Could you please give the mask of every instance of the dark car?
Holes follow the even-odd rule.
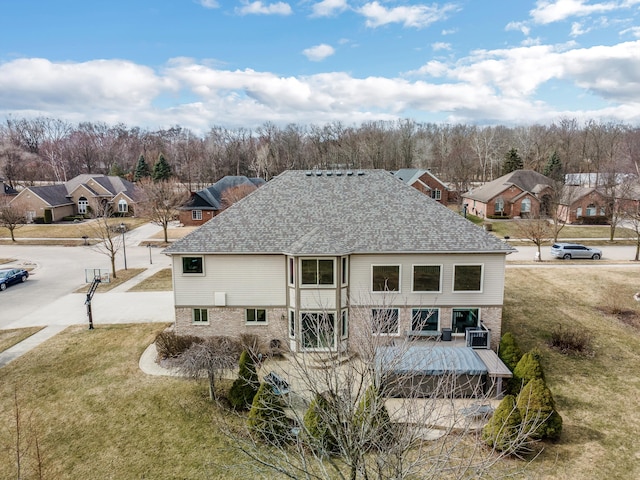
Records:
[[[15,283],[25,282],[29,276],[28,271],[23,269],[0,269],[0,291],[6,290],[7,286],[11,285]]]

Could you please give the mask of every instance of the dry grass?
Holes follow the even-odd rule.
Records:
[[[50,224],[46,225],[40,224],[33,224],[25,225],[15,230],[14,233],[17,241],[21,244],[25,242],[19,239],[78,239],[81,245],[83,242],[82,235],[90,235],[90,230],[88,226],[92,220],[88,220],[80,223],[56,224]],[[148,222],[144,219],[128,217],[123,217],[118,219],[118,221],[127,224],[129,231]],[[6,239],[10,242],[10,233],[5,227],[0,230],[0,238]]]
[[[9,258],[0,258],[0,265],[8,263],[15,261],[15,259]]]
[[[0,352],[4,351],[41,330],[41,329],[45,327],[31,327],[27,328],[4,330],[0,330]]]
[[[168,228],[167,233],[168,239],[173,240],[182,238],[193,231],[199,227],[180,227],[176,228]],[[164,233],[161,231],[155,234],[150,238],[155,239],[159,239],[164,240]]]
[[[150,277],[137,284],[128,290],[130,292],[157,291],[172,291],[172,271],[170,267],[157,272]]]
[[[98,287],[98,292],[105,292],[111,290],[116,287],[133,278],[141,273],[146,269],[143,268],[132,268],[125,270],[116,270],[117,279],[111,278],[109,283],[101,283]],[[76,290],[74,293],[87,293],[90,287],[90,284],[86,284],[86,285]]]
[[[637,318],[637,305],[631,297],[637,288],[637,273],[635,269],[619,268],[589,270],[582,268],[560,267],[556,269],[508,269],[507,278],[504,330],[513,332],[525,351],[537,346],[543,353],[543,363],[548,383],[554,395],[558,409],[564,420],[563,434],[557,443],[547,445],[544,452],[528,469],[533,478],[573,479],[577,478],[590,479],[606,478],[627,479],[640,478],[639,443],[637,433],[640,429],[640,416],[638,412],[640,392],[640,378],[637,368],[640,363],[640,330],[628,325],[616,316],[603,313],[603,299],[600,292],[613,288],[619,293],[618,304]],[[592,335],[593,356],[566,356],[547,347],[552,333],[559,326],[579,329]]]
[[[567,225],[560,231],[558,241],[573,241],[577,239],[596,239],[600,238],[609,239],[610,231],[609,226],[595,226]],[[511,238],[518,238],[516,226],[517,221],[513,220],[494,220],[492,223],[492,233],[500,237],[508,236]],[[631,230],[618,227],[615,234],[615,239],[635,239],[635,233]]]

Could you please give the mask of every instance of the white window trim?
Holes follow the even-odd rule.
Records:
[[[433,199],[436,200],[441,200],[442,191],[441,190],[436,188],[436,189],[433,190],[434,194]]]
[[[348,309],[342,309],[341,312],[341,327],[342,329],[340,333],[341,337],[339,337],[343,340],[350,338],[349,337],[349,318]],[[343,324],[346,324],[346,327],[343,327]]]
[[[202,210],[192,210],[192,220],[199,221],[197,220],[202,220],[203,216],[203,214]]]
[[[290,309],[289,311],[288,309],[287,327],[289,335],[289,338],[293,340],[296,338],[296,329],[297,331],[296,319],[295,310]],[[293,320],[293,331],[291,328],[291,323]]]
[[[336,257],[300,257],[297,263],[298,267],[297,273],[299,272],[298,277],[298,281],[300,289],[329,289],[336,288],[337,273],[336,264]],[[332,284],[302,284],[302,260],[331,260],[333,264],[332,273],[333,275]]]
[[[454,326],[453,322],[454,320],[454,311],[457,310],[477,310],[478,312],[478,324],[481,324],[482,322],[481,318],[482,310],[480,307],[463,307],[455,306],[457,307],[452,307],[451,312],[451,321],[452,335],[455,336],[460,337],[464,337],[466,333],[456,333],[453,328]]]
[[[411,293],[420,293],[431,294],[442,293],[443,277],[443,272],[444,268],[443,264],[424,264],[412,264],[411,273]],[[418,290],[414,290],[414,269],[417,265],[418,267],[423,266],[440,266],[439,290],[426,291]]]
[[[381,307],[372,307],[370,314],[373,321],[373,310],[395,310],[397,313],[397,332],[393,333],[388,333],[378,332],[372,331],[372,335],[376,335],[390,337],[396,337],[400,336],[400,309],[396,307],[379,306]]]
[[[525,197],[521,202],[521,213],[530,213],[532,204],[531,199],[527,197]],[[525,210],[525,205],[527,205],[527,207]]]
[[[341,275],[341,286],[347,286],[349,283],[349,257],[343,256],[344,257],[340,257]],[[342,282],[343,279],[347,280],[345,281],[347,282]]]
[[[483,293],[484,281],[484,272],[485,268],[483,263],[466,263],[462,264],[453,264],[453,271],[451,289],[452,289],[452,293],[457,294]],[[480,290],[455,290],[455,286],[456,268],[458,266],[481,266]]]
[[[268,325],[268,318],[267,309],[265,308],[249,307],[250,308],[245,308],[245,325]],[[249,310],[254,310],[255,315],[257,318],[257,310],[264,310],[265,314],[265,321],[249,321],[247,318],[247,314]]]
[[[412,308],[411,309],[411,321],[410,326],[413,327],[414,313],[416,311],[427,310],[436,311],[438,316],[437,331],[441,331],[441,308],[437,307],[431,307],[433,308],[425,307],[414,307]],[[415,331],[412,328],[411,331]]]
[[[118,212],[121,213],[128,213],[128,203],[123,199],[122,199],[118,201]]]
[[[195,307],[191,309],[191,314],[192,324],[195,325],[209,325],[210,323],[209,317],[209,313],[207,308]],[[196,321],[195,316],[196,316],[195,312],[197,311],[195,310],[202,311],[206,311],[207,313],[207,320],[205,321]]]
[[[299,343],[303,352],[315,351],[322,352],[333,351],[338,348],[338,341],[340,333],[336,327],[338,326],[338,311],[331,310],[327,311],[313,310],[300,310],[298,316],[300,328],[300,338]],[[312,348],[303,346],[304,341],[302,327],[302,318],[305,314],[324,315],[334,315],[334,324],[333,347],[320,347]]]
[[[181,276],[192,277],[205,276],[206,271],[205,264],[205,257],[201,255],[183,255],[179,257]],[[202,258],[202,273],[194,273],[184,272],[183,258]]]
[[[402,264],[371,264],[370,275],[370,287],[371,293],[376,295],[383,294],[398,294],[402,292]],[[374,267],[380,267],[384,267],[397,266],[399,270],[398,279],[398,290],[381,291],[377,291],[373,289],[373,271]]]

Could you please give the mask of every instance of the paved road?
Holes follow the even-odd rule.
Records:
[[[635,246],[599,246],[603,253],[603,259],[598,261],[586,260],[575,261],[580,264],[584,262],[585,265],[592,265],[597,264],[604,265],[612,261],[614,262],[629,261],[631,265],[636,265],[633,260],[635,256]],[[530,245],[525,245],[515,242],[511,244],[517,251],[507,256],[507,262],[522,261],[533,261],[538,248]],[[550,256],[550,247],[546,246],[541,249],[543,263],[549,262],[556,264],[562,265],[563,260],[557,260]],[[640,264],[637,264],[639,268]]]
[[[16,259],[10,264],[33,268],[28,282],[12,286],[0,294],[0,328],[18,328],[27,326],[80,324],[87,321],[84,294],[73,294],[75,290],[85,284],[85,268],[110,270],[109,257],[92,247],[24,246],[2,245],[0,249],[0,257]],[[173,321],[173,296],[170,292],[152,293],[125,293],[118,290],[102,294],[99,287],[93,301],[94,323],[130,323],[138,321]],[[160,254],[161,249],[136,246],[139,242],[153,235],[160,227],[148,224],[134,230],[126,235],[127,268],[148,268],[151,273],[170,266],[170,257]],[[117,256],[116,269],[124,268],[124,252],[120,251]],[[139,275],[133,282],[142,280]],[[150,252],[153,265],[149,260]]]

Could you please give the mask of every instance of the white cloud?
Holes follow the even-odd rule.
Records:
[[[441,6],[434,5],[430,6],[424,5],[418,5],[402,6],[391,8],[386,8],[377,1],[365,4],[356,11],[367,18],[366,25],[373,28],[392,23],[400,23],[407,27],[424,28],[438,21],[445,19],[449,13],[458,9],[458,7],[452,4],[445,4]]]
[[[522,32],[527,37],[530,33],[530,27],[524,22],[517,22],[513,21],[508,23],[505,27],[506,32],[507,31],[518,31]]]
[[[447,50],[451,50],[451,45],[450,43],[442,42],[436,42],[431,45],[433,50],[436,51]]]
[[[219,8],[219,4],[217,0],[199,0],[198,3],[202,6],[206,8],[211,9]]]
[[[311,61],[321,61],[335,53],[335,49],[329,45],[325,44],[320,44],[315,46],[305,49],[301,52]]]
[[[293,13],[289,4],[284,2],[279,2],[270,4],[266,4],[258,0],[250,3],[246,3],[241,7],[236,9],[236,12],[242,15],[258,14],[261,15],[282,15],[286,16]]]
[[[575,37],[583,35],[589,32],[591,28],[584,28],[582,24],[578,22],[574,22],[573,24],[572,22],[570,34],[573,37]]]
[[[621,35],[631,34],[633,36],[637,38],[640,38],[640,27],[636,26],[637,27],[633,27],[625,29],[620,32]]]
[[[571,17],[577,16],[581,17],[595,14],[599,14],[629,7],[638,2],[638,0],[615,1],[601,2],[588,5],[587,0],[538,0],[534,9],[529,12],[536,23],[545,24],[561,21]]]
[[[347,0],[323,0],[312,5],[312,17],[327,17],[335,15],[344,11],[348,8]]]

